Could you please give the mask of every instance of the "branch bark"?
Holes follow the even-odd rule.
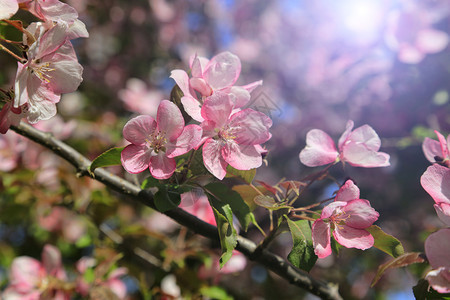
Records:
[[[10,128],[17,133],[47,148],[74,166],[77,171],[77,176],[88,176],[104,184],[114,190],[130,197],[146,206],[156,209],[153,200],[153,195],[149,191],[140,189],[140,187],[101,168],[95,169],[93,173],[88,172],[91,161],[70,146],[55,138],[52,134],[42,132],[23,122],[16,126]],[[292,266],[285,260],[279,256],[272,253],[267,250],[257,251],[257,245],[252,241],[240,236],[238,236],[236,249],[245,255],[251,260],[256,261],[286,280],[292,284],[304,289],[313,294],[324,299],[336,300],[342,299],[338,292],[337,286],[329,283],[312,278],[309,274]],[[212,240],[219,241],[217,228],[201,220],[179,208],[164,212],[167,216],[196,233]]]

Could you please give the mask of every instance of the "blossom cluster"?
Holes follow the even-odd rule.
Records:
[[[250,92],[263,83],[259,81],[243,86],[234,86],[240,74],[241,66],[239,58],[230,52],[223,52],[209,60],[203,57],[195,56],[191,59],[191,79],[184,70],[174,70],[171,75],[183,93],[181,100],[184,109],[197,124],[191,124],[186,126],[180,109],[173,103],[167,100],[161,101],[158,107],[156,120],[150,116],[139,116],[129,121],[123,129],[124,138],[131,143],[122,152],[121,160],[124,167],[129,173],[139,173],[149,168],[152,176],[158,179],[166,179],[172,176],[176,168],[175,157],[182,155],[193,149],[198,149],[202,146],[203,160],[206,169],[218,179],[224,179],[228,165],[239,170],[247,170],[258,168],[262,163],[262,155],[265,151],[260,145],[270,139],[269,129],[272,124],[271,119],[261,112],[245,107],[250,100]]]
[[[5,93],[5,103],[0,114],[0,132],[5,133],[11,125],[17,125],[21,118],[26,118],[31,123],[49,119],[56,114],[56,105],[60,100],[62,94],[75,91],[82,81],[82,67],[78,62],[74,49],[70,41],[77,38],[89,36],[85,26],[78,18],[76,10],[70,6],[58,0],[9,0],[0,2],[0,19],[7,19],[16,13],[19,8],[27,10],[41,21],[33,22],[27,27],[23,28],[20,22],[8,21],[24,34],[20,46],[23,52],[22,58],[9,51],[18,61],[18,67],[13,91]]]
[[[450,134],[446,139],[439,131],[434,131],[438,137],[438,141],[428,138],[425,139],[422,145],[423,150],[426,157],[433,165],[429,166],[421,178],[421,184],[427,193],[432,197],[435,202],[434,207],[439,218],[446,226],[450,226]],[[432,269],[425,277],[433,288],[435,290],[440,293],[450,293],[450,227],[438,230],[430,235],[425,242],[425,252]]]

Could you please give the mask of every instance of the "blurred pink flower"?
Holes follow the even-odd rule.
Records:
[[[212,263],[210,266],[202,265],[199,269],[198,274],[199,278],[205,279],[209,278],[213,279],[214,284],[217,284],[223,274],[230,274],[240,272],[246,268],[247,262],[246,256],[236,250],[233,250],[233,255],[223,267],[221,270],[220,267],[219,256],[212,256]]]
[[[3,300],[13,300],[17,299],[36,300],[40,299],[40,296],[45,293],[45,295],[57,300],[66,300],[70,299],[69,295],[63,291],[58,289],[52,281],[52,277],[65,282],[67,278],[63,267],[59,250],[55,247],[47,244],[44,247],[42,254],[42,263],[33,258],[25,256],[18,257],[14,259],[11,267],[10,284],[2,294]]]
[[[436,162],[444,164],[450,168],[450,155],[449,157],[450,149],[450,134],[446,139],[441,133],[435,130],[435,132],[438,138],[438,141],[425,137],[422,147],[425,156],[430,162],[434,163]]]
[[[307,166],[314,167],[336,162],[339,160],[345,163],[346,162],[353,166],[370,168],[371,167],[380,167],[389,166],[389,155],[382,152],[378,152],[381,142],[376,132],[368,125],[364,125],[352,131],[354,124],[351,120],[348,123],[345,131],[340,138],[338,143],[339,151],[336,148],[334,142],[328,134],[321,130],[317,129],[310,130],[307,134],[306,139],[306,145],[299,155],[300,161]]]
[[[25,140],[14,132],[9,132],[0,136],[0,171],[8,172],[16,168],[19,162],[21,155],[26,148],[26,144]]]
[[[186,211],[207,223],[216,226],[215,216],[207,197],[204,193],[202,189],[194,189],[190,191],[182,194],[181,195],[181,200],[180,207]]]
[[[440,165],[436,164],[428,167],[427,169],[421,177],[421,184],[427,193],[432,197],[435,202],[434,207],[440,220],[449,226],[450,226],[450,169]]]
[[[210,61],[207,58],[195,56],[191,58],[190,66],[192,75],[191,79],[184,70],[176,70],[172,71],[171,75],[184,94],[181,100],[186,111],[192,118],[200,122],[204,120],[200,110],[202,105],[206,100],[206,98],[217,92],[228,94],[233,104],[233,108],[240,108],[246,105],[250,99],[250,92],[263,83],[261,81],[257,81],[244,86],[234,86],[241,72],[241,63],[239,58],[235,55],[229,52],[222,52],[215,56]],[[194,96],[197,91],[201,97],[198,99]]]
[[[67,40],[66,27],[63,23],[58,23],[46,32],[41,23],[33,23],[26,29],[35,37],[36,41],[32,43],[27,53],[28,58],[27,62],[23,64],[18,61],[18,67],[15,84],[15,91],[14,108],[18,108],[26,105],[26,113],[29,123],[35,123],[40,120],[45,120],[50,118],[56,114],[56,103],[59,102],[61,94],[75,91],[78,87],[82,80],[82,67],[78,62],[72,44]]]
[[[136,78],[132,78],[127,81],[126,85],[126,89],[119,91],[119,97],[124,103],[127,110],[141,114],[149,115],[154,118],[156,117],[158,106],[161,101],[162,97],[162,93],[156,90],[148,90],[146,84],[141,80]]]
[[[271,119],[264,114],[250,109],[246,109],[233,113],[233,109],[234,105],[229,95],[221,92],[215,92],[212,96],[208,97],[201,109],[201,113],[204,119],[201,125],[203,129],[203,159],[205,167],[218,179],[223,179],[226,174],[226,168],[228,164],[234,168],[240,170],[249,170],[261,166],[262,160],[260,144],[265,142],[270,139],[271,135],[268,129],[273,125]]]
[[[184,120],[180,111],[175,104],[167,100],[164,100],[159,104],[156,121],[150,116],[142,115],[132,119],[124,126],[123,133],[125,139],[132,143],[121,152],[121,158],[122,164],[127,171],[134,174],[142,172],[149,167],[152,176],[158,179],[166,179],[170,177],[175,170],[176,166],[174,157],[184,154],[197,147],[200,141],[202,132],[201,128],[197,125],[191,125],[185,126]]]
[[[78,216],[73,212],[63,207],[59,206],[51,207],[49,214],[42,213],[38,215],[38,220],[40,226],[48,231],[53,232],[61,232],[64,238],[71,243],[77,242],[86,232],[86,225],[82,218]]]
[[[386,42],[392,49],[398,51],[398,59],[404,63],[415,64],[423,60],[426,55],[440,52],[446,48],[449,42],[449,36],[443,31],[437,30],[432,28],[433,20],[430,13],[419,7],[412,6],[402,11],[396,11],[392,12],[388,20],[388,25],[386,35]]]
[[[333,229],[333,236],[338,243],[348,248],[355,248],[363,250],[367,249],[373,246],[374,242],[373,236],[365,229],[369,227],[378,219],[379,215],[370,205],[369,200],[359,199],[359,190],[352,180],[348,180],[338,191],[335,201],[325,206],[321,213],[321,217],[314,222],[312,226],[312,237],[315,254],[320,258],[324,258],[330,255],[332,251],[330,242],[331,230]]]
[[[450,227],[445,229],[442,229],[430,235],[425,242],[425,252],[428,260],[433,270],[428,273],[425,278],[436,291],[440,293],[450,293]]]
[[[8,19],[16,13],[18,9],[18,4],[17,0],[0,0],[0,20],[4,19]]]

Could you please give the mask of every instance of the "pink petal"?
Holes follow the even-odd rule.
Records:
[[[238,78],[240,74],[241,68],[241,63],[239,58],[235,55],[229,52],[222,52],[211,59],[208,63],[204,72],[203,73],[203,77],[210,86],[215,90],[219,90],[227,87],[231,87],[235,83]]]
[[[338,155],[335,145],[333,141],[329,135],[323,131],[318,129],[313,129],[308,132],[306,136],[306,147],[300,152],[299,157],[301,162],[305,165],[310,167],[314,167],[324,165],[335,162]]]
[[[119,299],[125,299],[127,292],[126,286],[124,282],[118,279],[111,279],[107,281],[106,286],[111,289],[112,293],[113,291]]]
[[[354,200],[348,201],[346,206],[341,209],[347,215],[343,218],[345,219],[345,224],[353,228],[362,229],[370,227],[379,217],[379,213],[374,210],[370,205],[369,201],[362,199],[358,199]]]
[[[236,137],[235,140],[238,144],[252,145],[261,144],[267,141],[272,136],[268,130],[272,125],[272,120],[264,114],[253,110],[248,108],[233,114],[230,118],[229,124],[230,128],[235,128],[234,133]]]
[[[449,151],[447,146],[447,142],[444,136],[439,132],[435,130],[435,132],[438,138],[440,144],[442,159],[446,159],[449,155]]]
[[[193,77],[202,77],[203,75],[203,70],[205,70],[207,65],[209,61],[209,59],[195,55],[196,56],[191,56],[190,61],[190,63],[191,73]]]
[[[17,0],[0,0],[0,20],[4,19],[8,19],[16,13],[18,9],[18,5]]]
[[[263,81],[261,80],[257,81],[256,81],[246,85],[242,86],[241,87],[245,89],[250,93],[259,86],[261,86],[263,83]]]
[[[160,152],[156,155],[151,157],[150,162],[150,172],[154,178],[159,179],[167,179],[171,177],[174,172],[176,168],[176,163],[174,158],[170,158],[166,157],[165,153],[161,152]]]
[[[89,37],[89,34],[84,23],[77,19],[73,22],[73,23],[69,25],[69,29],[67,31],[67,39],[70,40],[78,38],[85,38]]]
[[[230,89],[229,93],[233,95],[234,95],[234,108],[240,108],[246,105],[250,100],[251,96],[249,92],[245,89],[241,87],[235,86],[234,86]]]
[[[262,160],[261,153],[252,145],[240,145],[233,142],[229,142],[222,149],[222,155],[225,161],[229,164],[234,168],[240,170],[248,170],[252,169],[257,168],[262,165]]]
[[[15,287],[15,290],[21,293],[27,293],[36,288],[41,279],[45,276],[45,270],[42,266],[40,262],[30,257],[25,256],[21,256],[14,259],[11,266],[11,276],[10,274],[11,281],[11,285]]]
[[[202,117],[206,120],[210,120],[215,122],[216,128],[220,128],[225,125],[228,121],[233,108],[233,104],[230,99],[229,95],[221,92],[216,92],[206,99],[202,107],[201,112]]]
[[[443,267],[450,268],[450,228],[445,228],[433,233],[429,235],[425,242],[425,252],[428,260],[433,269]]]
[[[367,249],[373,246],[374,242],[374,238],[370,233],[363,229],[358,229],[354,228],[344,225],[337,225],[334,231],[333,230],[333,235],[337,242],[342,245],[348,248],[355,248],[363,250]]]
[[[125,125],[123,129],[123,135],[126,140],[136,145],[142,145],[146,144],[149,137],[156,129],[156,123],[154,119],[150,116],[146,115],[140,115],[128,121]]]
[[[225,266],[221,269],[220,268],[220,272],[225,274],[234,273],[242,271],[245,267],[247,263],[247,260],[245,256],[241,253],[234,250],[232,256],[228,261]]]
[[[325,219],[329,218],[334,215],[337,215],[342,214],[342,208],[346,206],[348,202],[344,201],[334,201],[336,202],[332,202],[324,207],[321,214],[321,219]]]
[[[32,3],[28,4],[29,11],[41,19],[45,21],[49,20],[54,21],[62,20],[66,22],[73,22],[77,17],[78,19],[78,14],[74,8],[64,3],[57,0],[50,0],[40,1],[36,0]]]
[[[171,72],[170,78],[174,79],[176,83],[181,90],[183,92],[184,96],[191,96],[190,86],[189,81],[189,77],[187,73],[183,70],[176,69]]]
[[[342,151],[342,148],[344,144],[347,140],[354,126],[354,122],[351,120],[349,120],[346,125],[346,128],[344,132],[341,136],[338,141],[338,147],[339,151]]]
[[[439,219],[447,225],[450,226],[450,203],[444,203],[442,202],[438,204],[434,204],[434,207],[439,218]]]
[[[167,138],[171,141],[175,140],[182,132],[185,124],[183,117],[180,110],[174,103],[167,100],[163,100],[159,105],[157,115],[157,127],[164,135]]]
[[[204,119],[201,114],[201,103],[197,100],[191,96],[183,96],[181,99],[184,109],[188,115],[192,117],[195,120],[199,122],[203,122],[205,120]]]
[[[18,66],[16,74],[15,86],[14,91],[15,89],[14,107],[18,107],[28,102],[28,93],[27,89],[29,73],[27,69],[27,68],[29,64],[28,63],[24,65],[23,63],[17,62]]]
[[[433,163],[436,162],[436,157],[445,158],[443,157],[442,156],[442,151],[440,142],[426,137],[425,138],[422,145],[422,149],[427,160]]]
[[[450,268],[438,268],[438,269],[428,272],[425,278],[433,288],[435,290],[439,293],[450,293]]]
[[[432,29],[425,29],[418,32],[416,40],[416,46],[422,51],[426,53],[436,53],[441,51],[445,49],[449,42],[449,38],[446,32]]]
[[[349,141],[356,143],[364,144],[366,148],[372,151],[378,151],[381,145],[381,141],[379,137],[373,128],[368,125],[364,125],[360,127],[359,127],[354,130],[348,135],[346,143],[345,143],[344,142],[342,146],[342,150]]]
[[[152,150],[145,145],[140,145],[130,144],[123,149],[121,153],[121,159],[122,165],[126,171],[132,174],[136,174],[142,172],[148,168],[150,163]]]
[[[215,217],[212,209],[207,197],[201,189],[195,189],[189,192],[181,194],[181,202],[180,206],[186,211],[207,223],[214,225],[216,225]]]
[[[324,258],[330,255],[332,251],[331,249],[330,236],[330,224],[325,222],[320,218],[313,223],[312,228],[312,238],[314,250],[315,254],[320,258]]]
[[[198,91],[201,95],[206,97],[211,95],[213,92],[212,88],[208,85],[204,79],[202,78],[201,78],[194,77],[189,80],[190,85],[194,90]]]
[[[48,244],[46,244],[43,249],[42,256],[42,261],[48,275],[54,276],[56,277],[61,274],[62,268],[62,263],[61,254],[58,248]]]
[[[204,164],[210,173],[220,180],[224,178],[226,174],[226,168],[228,164],[223,158],[221,152],[222,147],[221,143],[211,138],[206,140],[203,146],[203,154],[202,152]]]
[[[429,195],[433,198],[436,203],[445,203],[450,204],[450,169],[437,164],[429,166],[422,176],[420,181],[422,186]]]
[[[421,51],[415,47],[408,44],[402,44],[400,48],[398,54],[398,58],[400,62],[411,64],[416,64],[422,61],[425,56],[425,54]]]
[[[34,45],[30,48],[30,52],[31,58],[39,59],[56,51],[66,42],[67,36],[66,32],[68,27],[66,23],[62,22],[58,22],[51,28],[46,32],[44,34],[37,42],[37,48],[33,47]]]
[[[40,89],[36,90],[35,95],[34,93],[34,98],[39,99],[39,101],[28,102],[28,110],[26,114],[28,121],[32,124],[34,124],[41,120],[47,120],[56,115],[56,106],[54,102],[42,99],[55,99],[54,96],[59,100],[60,97],[55,95],[50,91],[45,88],[43,85]]]
[[[390,165],[389,161],[390,157],[388,154],[381,152],[377,152],[368,148],[366,144],[350,141],[352,142],[347,141],[342,150],[341,159],[346,162],[353,166],[370,168],[375,167],[384,167]]]
[[[356,199],[359,199],[360,195],[360,191],[358,187],[356,186],[352,180],[347,180],[340,188],[337,193],[335,199],[335,201],[348,201]]]
[[[202,129],[200,126],[192,124],[185,127],[183,131],[179,137],[174,141],[166,145],[166,156],[171,158],[182,155],[199,146],[202,136]]]

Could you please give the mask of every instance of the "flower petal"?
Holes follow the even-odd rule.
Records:
[[[150,162],[150,171],[153,177],[157,179],[167,179],[171,177],[174,172],[176,168],[176,163],[174,158],[170,158],[166,157],[165,153],[161,152],[160,152],[156,155],[151,157]]]
[[[354,228],[344,225],[338,225],[333,232],[334,237],[338,243],[348,248],[355,248],[363,250],[367,249],[373,246],[374,240],[373,236],[367,231],[363,229],[358,229]]]
[[[40,282],[41,278],[45,276],[45,271],[40,262],[33,258],[25,256],[21,256],[14,259],[11,266],[11,273],[10,277],[11,279],[10,283],[15,289],[17,291],[24,294],[30,292],[37,287],[39,282]]]
[[[439,269],[429,271],[425,277],[425,278],[433,288],[435,290],[439,293],[450,293],[450,268],[437,268]]]
[[[346,125],[346,128],[344,132],[341,136],[338,141],[338,147],[339,151],[342,151],[342,148],[344,144],[347,140],[354,126],[354,122],[351,120],[349,120]]]
[[[347,180],[341,187],[338,191],[335,198],[335,201],[348,201],[352,200],[359,199],[360,195],[360,191],[358,187],[356,186],[352,180]]]
[[[270,139],[271,135],[268,129],[272,126],[272,120],[264,114],[248,108],[233,114],[230,118],[229,124],[230,128],[235,128],[233,132],[236,136],[235,141],[239,144],[251,145],[255,145],[263,143]]]
[[[126,140],[136,145],[142,145],[146,144],[146,141],[151,134],[156,130],[156,123],[154,119],[150,116],[146,115],[140,115],[128,121],[125,125],[123,129],[123,135]]]
[[[427,137],[425,137],[425,138],[422,145],[422,149],[427,160],[433,163],[436,162],[436,157],[443,158],[442,155],[441,145],[440,142]]]
[[[204,119],[201,114],[201,107],[202,107],[200,102],[191,96],[183,96],[181,99],[184,109],[188,115],[192,117],[195,120],[199,122],[203,122],[205,120]]]
[[[176,139],[182,133],[185,123],[182,115],[180,110],[174,103],[167,100],[163,100],[159,105],[157,113],[157,127],[164,135],[167,138],[171,141]]]
[[[370,202],[366,200],[362,199],[358,199],[354,200],[348,201],[346,206],[341,209],[346,214],[345,219],[345,224],[351,227],[361,229],[367,228],[371,226],[379,217],[379,213],[375,211],[375,209],[370,206]]]
[[[442,267],[450,268],[450,228],[445,228],[433,233],[429,235],[425,242],[425,253],[429,262],[433,269],[436,269]]]
[[[206,99],[201,109],[201,114],[204,119],[214,121],[216,125],[216,128],[220,128],[228,123],[229,118],[233,108],[233,104],[228,94],[220,92],[216,92]]]
[[[191,96],[190,86],[189,81],[189,77],[187,73],[183,70],[177,69],[171,72],[170,78],[174,79],[174,80],[185,96]]]
[[[234,99],[234,108],[240,108],[244,106],[249,102],[251,97],[250,92],[249,92],[245,89],[242,87],[237,86],[233,86],[230,90],[229,93],[230,93],[235,96]]]
[[[241,68],[241,63],[239,58],[235,55],[229,52],[222,52],[212,58],[208,63],[203,73],[203,77],[210,86],[215,90],[219,90],[227,87],[231,87],[235,83],[238,78],[240,74]]]
[[[0,0],[0,20],[4,19],[8,19],[16,13],[18,9],[18,5],[17,0]]]
[[[441,202],[443,203],[435,204],[434,207],[439,218],[439,219],[447,225],[450,226],[450,203],[445,203]]]
[[[145,145],[140,145],[130,144],[123,149],[121,153],[121,159],[122,165],[128,173],[135,174],[140,173],[147,169],[149,166],[152,151]]]
[[[186,126],[180,136],[172,143],[166,145],[167,150],[166,151],[166,156],[171,158],[182,155],[199,146],[202,136],[202,128],[197,125],[193,124]]]
[[[331,249],[330,236],[330,224],[325,222],[320,218],[313,223],[312,228],[312,238],[314,250],[315,254],[320,258],[324,258],[330,255],[332,251]]]
[[[433,198],[436,203],[445,203],[450,204],[450,169],[437,164],[429,166],[422,176],[420,181],[422,186],[429,195]]]
[[[263,83],[262,79],[243,86],[239,86],[245,89],[250,93],[257,88],[257,87],[262,85]]]
[[[338,156],[338,153],[335,146],[334,142],[328,134],[321,130],[317,129],[313,129],[308,132],[306,136],[306,145],[304,149],[300,152],[299,157],[301,162],[305,165],[311,167],[319,166],[328,164],[334,162]]]
[[[390,157],[387,153],[381,152],[377,152],[373,150],[368,148],[366,144],[358,142],[351,141],[347,141],[343,148],[341,155],[341,159],[346,162],[353,166],[369,168],[376,167],[384,167],[390,165],[389,161]]]
[[[262,158],[261,154],[254,145],[240,145],[233,142],[229,142],[222,148],[221,152],[224,160],[234,168],[240,170],[248,170],[252,169],[257,168],[262,165]]]
[[[449,42],[449,37],[446,32],[432,29],[425,29],[418,32],[416,40],[416,46],[422,51],[426,53],[436,53],[441,51],[445,49]]]
[[[222,156],[221,151],[222,146],[221,143],[211,138],[206,140],[203,146],[203,154],[202,152],[204,164],[208,171],[221,181],[226,175],[226,168],[228,164]]]

